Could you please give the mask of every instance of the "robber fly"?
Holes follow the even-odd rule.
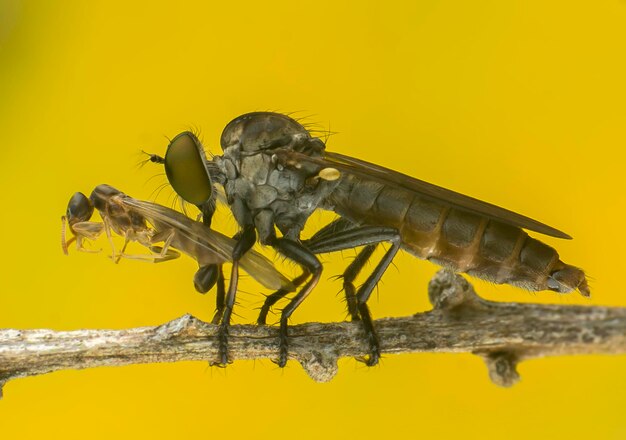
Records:
[[[359,159],[327,151],[322,140],[311,135],[304,126],[286,115],[267,112],[256,112],[239,116],[226,126],[221,136],[222,155],[206,160],[201,143],[192,132],[183,132],[170,141],[164,158],[153,154],[149,160],[164,164],[170,184],[180,196],[200,207],[205,216],[211,216],[215,205],[214,183],[223,186],[228,204],[241,229],[232,256],[233,261],[240,259],[253,245],[257,239],[303,267],[304,274],[292,281],[296,286],[309,279],[283,310],[280,321],[280,347],[279,366],[285,366],[288,353],[288,319],[319,281],[323,266],[314,254],[364,246],[344,273],[344,288],[351,319],[362,321],[370,347],[368,365],[376,365],[380,355],[379,343],[367,304],[370,294],[400,249],[445,267],[499,284],[510,284],[532,291],[549,290],[565,293],[576,290],[588,297],[589,291],[584,271],[561,261],[556,250],[529,236],[523,229],[569,240],[569,235],[532,219],[496,206],[428,183]],[[300,234],[308,218],[317,209],[332,210],[341,217],[307,240],[301,242]],[[381,241],[392,244],[358,291],[352,283]],[[265,311],[287,293],[280,290],[266,299]],[[265,316],[260,316],[259,323],[265,323]],[[277,238],[276,227],[283,234]]]
[[[229,262],[236,242],[220,233],[212,230],[202,223],[190,219],[181,213],[154,203],[135,199],[108,185],[103,184],[96,187],[88,198],[80,192],[74,194],[68,204],[66,216],[62,217],[63,224],[62,243],[63,251],[67,254],[69,245],[75,240],[78,250],[84,250],[84,239],[96,240],[104,231],[111,242],[113,259],[117,261],[122,257],[160,262],[179,257],[181,252],[190,256],[196,260],[200,267],[194,278],[196,289],[202,293],[208,291],[213,280],[207,280],[205,268],[209,266],[221,266],[224,262]],[[248,273],[265,287],[273,290],[280,289],[291,291],[295,290],[289,280],[277,271],[270,260],[253,250],[242,256],[238,263]],[[128,255],[124,254],[127,244],[132,241],[136,241],[152,252],[146,255]],[[220,319],[226,308],[232,310],[233,304],[225,304],[223,296],[218,295],[217,311],[214,323]],[[117,253],[111,239],[113,232],[125,238],[125,242],[120,254]],[[90,221],[94,208],[98,210],[103,221],[99,222]],[[67,241],[65,235],[66,223],[74,236]]]

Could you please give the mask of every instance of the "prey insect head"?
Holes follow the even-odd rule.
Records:
[[[88,198],[82,192],[76,192],[71,198],[68,204],[66,212],[66,217],[70,227],[76,223],[87,221],[92,217],[94,211],[94,207]]]
[[[82,234],[74,228],[91,220],[94,211],[94,207],[90,200],[82,192],[76,192],[71,198],[68,203],[65,215],[61,217],[62,225],[61,240],[61,244],[63,251],[67,256],[68,253],[68,246],[75,241],[77,236]],[[69,224],[69,228],[73,235],[72,239],[66,240],[66,225]]]

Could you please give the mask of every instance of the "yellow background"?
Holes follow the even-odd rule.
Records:
[[[547,239],[569,263],[585,268],[592,278],[592,300],[546,292],[533,294],[507,287],[476,283],[482,295],[495,300],[534,301],[563,304],[626,305],[624,277],[626,70],[626,3],[622,1],[558,1],[256,2],[250,1],[145,3],[132,5],[125,1],[0,1],[0,193],[2,244],[0,292],[0,327],[69,329],[118,328],[160,324],[188,312],[206,320],[212,316],[214,295],[199,296],[190,284],[196,263],[187,258],[157,266],[128,260],[116,266],[102,254],[61,254],[59,219],[74,191],[90,192],[96,184],[108,183],[137,198],[150,199],[163,178],[151,163],[137,170],[141,149],[163,154],[168,137],[190,127],[200,128],[207,149],[218,153],[221,128],[236,115],[258,109],[291,112],[334,132],[327,148],[369,160],[529,215],[571,233],[573,241]],[[313,383],[295,362],[282,371],[269,361],[237,362],[225,370],[209,368],[205,362],[148,365],[63,372],[9,382],[0,405],[1,438],[288,438],[378,438],[385,436],[480,438],[626,438],[626,357],[592,356],[535,360],[520,364],[522,382],[508,390],[490,384],[482,360],[471,355],[420,354],[385,357],[380,366],[369,369],[351,359],[342,359],[338,376],[328,384]],[[371,301],[375,317],[407,315],[427,308],[426,285],[436,267],[403,254],[398,258]],[[293,316],[293,322],[341,320],[346,316],[338,282],[326,279],[344,267],[340,254],[325,257],[325,281]],[[257,285],[247,280],[239,297],[236,322],[251,322],[263,298]],[[233,232],[233,221],[224,213],[215,226]],[[330,218],[317,216],[311,222],[311,230]],[[168,188],[156,200],[172,204]]]

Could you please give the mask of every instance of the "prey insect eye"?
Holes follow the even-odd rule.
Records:
[[[92,204],[88,198],[81,192],[78,192],[73,195],[68,203],[66,214],[68,221],[70,225],[75,223],[89,220],[93,214],[94,208]]]
[[[201,205],[210,200],[212,196],[212,186],[208,170],[206,164],[206,158],[202,146],[196,136],[190,132],[183,132],[178,135],[172,140],[167,149],[164,160],[164,164],[167,177],[171,185],[177,194],[187,202],[197,205]]]

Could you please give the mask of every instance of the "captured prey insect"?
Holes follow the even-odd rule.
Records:
[[[69,244],[76,240],[78,250],[83,250],[83,239],[94,240],[104,231],[111,242],[113,250],[112,258],[118,262],[121,257],[159,262],[179,257],[181,252],[190,256],[196,260],[200,267],[194,281],[197,290],[204,294],[209,289],[211,282],[204,275],[204,268],[208,266],[221,266],[224,262],[229,262],[236,242],[231,238],[212,230],[202,223],[190,219],[181,213],[154,203],[135,199],[108,185],[103,184],[96,187],[88,198],[80,192],[74,194],[68,204],[66,216],[62,217],[63,225],[62,244],[63,250],[67,254]],[[237,264],[265,287],[274,290],[281,289],[292,292],[294,288],[289,280],[276,270],[272,262],[257,252],[252,250],[241,257]],[[214,322],[219,321],[223,313],[231,313],[235,296],[229,292],[226,296],[218,292],[217,301],[217,310]],[[131,241],[136,241],[151,251],[150,255],[124,255],[127,244]],[[111,240],[112,232],[124,237],[125,243],[120,254],[116,253],[115,248]],[[103,221],[99,222],[90,221],[94,208],[98,210]],[[65,232],[67,222],[74,237],[66,241]],[[224,291],[223,282],[218,284],[218,290]]]
[[[584,271],[561,261],[555,249],[529,236],[523,228],[558,238],[572,238],[559,230],[511,211],[352,157],[327,151],[322,140],[311,135],[304,126],[286,115],[267,112],[254,112],[237,117],[225,127],[220,140],[223,153],[206,161],[201,143],[192,132],[184,132],[175,137],[168,146],[165,157],[151,155],[150,161],[164,164],[170,184],[181,197],[199,206],[205,215],[211,215],[215,200],[214,184],[222,184],[231,211],[241,228],[232,256],[236,262],[252,247],[258,236],[261,243],[272,247],[281,254],[302,266],[304,274],[292,281],[296,286],[309,279],[282,311],[280,322],[280,347],[279,366],[285,366],[288,353],[288,319],[319,282],[323,266],[314,254],[364,246],[344,273],[344,288],[351,318],[362,322],[370,347],[368,365],[377,364],[380,354],[379,343],[367,304],[371,293],[399,249],[448,268],[499,284],[510,284],[532,291],[549,290],[565,293],[577,290],[586,297],[590,294]],[[301,232],[308,218],[317,209],[331,210],[341,216],[307,241],[300,241]],[[392,244],[363,285],[356,289],[353,281],[382,241]],[[258,323],[265,323],[264,312],[287,293],[280,290],[267,298]],[[276,227],[283,235],[279,238],[276,234]]]

